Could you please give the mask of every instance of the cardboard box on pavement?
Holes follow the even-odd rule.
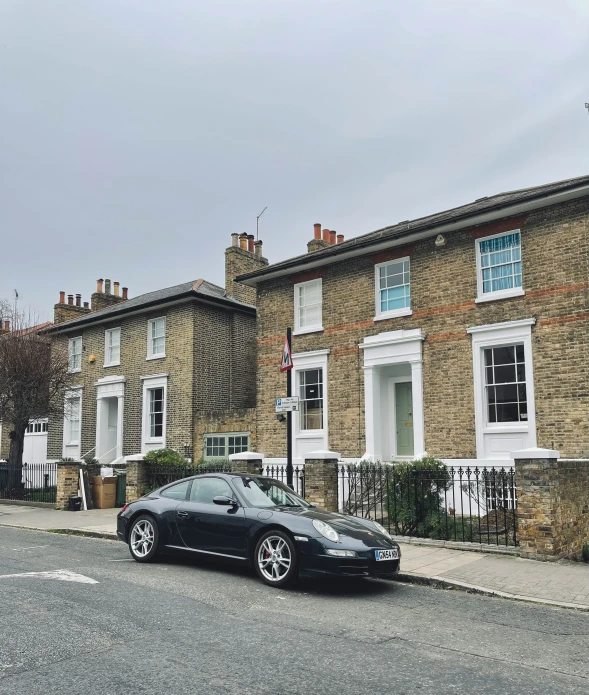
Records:
[[[107,509],[115,507],[116,489],[116,484],[117,480],[116,476],[110,477],[93,476],[92,481],[92,495],[94,507],[98,509]]]

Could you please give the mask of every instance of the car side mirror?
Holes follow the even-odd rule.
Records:
[[[213,498],[213,503],[218,505],[229,506],[237,505],[236,501],[229,497],[224,495],[220,495]]]

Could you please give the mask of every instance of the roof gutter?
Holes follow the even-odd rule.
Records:
[[[351,240],[344,245],[332,247],[324,251],[315,251],[303,257],[299,257],[256,272],[240,275],[236,280],[254,288],[260,283],[295,272],[312,269],[381,250],[388,249],[414,242],[445,232],[451,232],[564,202],[589,195],[589,184],[513,205],[509,205],[473,215],[467,215],[455,221],[431,226],[425,221],[422,226],[409,233],[400,229],[397,234],[387,234],[387,228],[382,230],[382,236],[387,235],[386,240],[372,237],[365,240],[361,237]]]
[[[197,300],[202,303],[218,306],[219,305],[229,307],[235,310],[250,314],[256,314],[256,308],[249,305],[238,305],[233,301],[206,295],[190,290],[172,298],[164,300],[153,300],[133,309],[124,309],[122,304],[119,310],[100,317],[93,317],[92,313],[74,321],[65,322],[58,324],[47,330],[48,333],[58,333],[73,332],[90,324],[95,325],[110,323],[120,317],[125,318],[135,315],[142,314],[151,309],[160,308],[167,308],[193,300]]]

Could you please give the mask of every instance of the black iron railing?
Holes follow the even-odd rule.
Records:
[[[20,465],[5,463],[0,463],[0,499],[29,502],[41,502],[55,504],[57,487],[57,463],[24,463]]]
[[[231,472],[231,465],[229,461],[219,460],[196,464],[188,464],[184,466],[163,466],[159,464],[147,464],[148,489],[153,490],[186,477],[209,472]],[[264,465],[262,471],[263,475],[280,481],[286,484],[286,467],[282,465]],[[304,466],[293,466],[293,489],[300,495],[304,497],[305,493],[305,487]]]
[[[287,485],[286,466],[282,465],[263,465],[263,475],[277,480]],[[295,465],[293,468],[293,488],[295,492],[304,498],[305,494],[305,481],[304,466],[300,465]]]
[[[380,523],[395,535],[511,546],[517,545],[517,493],[514,470],[510,468],[458,467],[439,465],[427,466],[420,462],[388,464],[338,464],[338,496],[339,508],[342,512],[372,519]]]

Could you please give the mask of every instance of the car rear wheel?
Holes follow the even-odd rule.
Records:
[[[153,560],[158,552],[159,538],[159,534],[156,522],[150,515],[142,515],[133,521],[129,535],[129,547],[132,558],[139,562],[148,562]]]
[[[261,537],[256,546],[254,554],[254,566],[258,575],[266,584],[276,587],[282,587],[292,582],[298,574],[296,550],[292,541],[288,535],[280,531],[270,531]]]

